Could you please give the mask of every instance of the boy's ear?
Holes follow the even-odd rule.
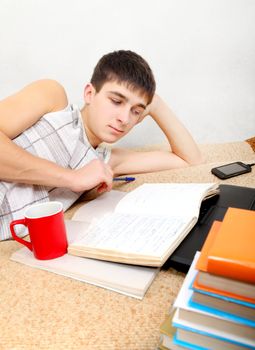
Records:
[[[95,94],[95,89],[91,83],[90,83],[86,84],[86,85],[84,89],[84,100],[86,104],[90,104],[92,99]]]

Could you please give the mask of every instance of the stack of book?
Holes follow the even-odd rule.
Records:
[[[173,306],[171,314],[161,326],[160,331],[161,335],[159,349],[163,350],[168,349],[176,350],[181,349],[232,349],[236,350],[243,349],[255,349],[255,211],[233,208],[229,208],[222,222],[214,222],[203,247],[196,255]]]

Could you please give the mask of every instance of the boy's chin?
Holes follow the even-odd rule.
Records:
[[[110,135],[104,135],[102,142],[105,142],[111,144],[115,143],[121,139],[122,139],[124,135],[121,135],[117,137],[118,136]]]
[[[103,142],[110,144],[113,144],[119,141],[122,137],[118,137],[120,138],[113,138],[115,139],[111,138],[107,138],[102,141]]]

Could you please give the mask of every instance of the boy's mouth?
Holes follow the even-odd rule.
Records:
[[[109,124],[109,128],[115,133],[120,134],[124,133],[124,130],[121,130],[117,128],[110,125]]]

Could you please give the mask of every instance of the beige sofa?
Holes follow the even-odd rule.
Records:
[[[184,278],[184,274],[171,269],[161,270],[142,301],[138,300],[94,286],[10,261],[10,255],[21,246],[13,241],[0,242],[0,349],[9,350],[70,349],[74,350],[97,349],[135,350],[156,349],[159,337],[159,328],[176,296]],[[116,184],[114,188],[123,191],[128,191],[145,182],[221,182],[209,172],[213,166],[236,160],[255,162],[255,154],[252,148],[252,139],[248,142],[238,142],[223,144],[200,145],[206,160],[205,164],[188,168],[147,174],[137,175],[135,182],[127,184]],[[254,172],[223,181],[224,183],[244,186],[255,187],[255,179]],[[66,212],[66,217],[70,219],[80,202]]]

